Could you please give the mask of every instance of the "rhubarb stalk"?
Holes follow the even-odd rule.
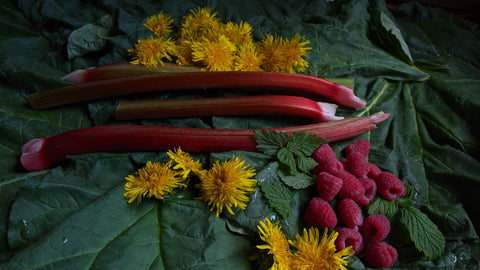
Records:
[[[97,152],[150,151],[164,151],[180,146],[184,151],[193,152],[218,152],[234,150],[257,151],[254,130],[250,129],[245,130],[213,129],[137,125],[113,125],[111,126],[102,126],[79,129],[59,134],[51,137],[31,140],[23,146],[22,151],[21,162],[25,169],[32,171],[43,170],[64,159],[69,155],[76,155]],[[379,123],[388,118],[389,114],[381,112],[369,116],[357,117],[308,125],[271,129],[280,132],[290,135],[296,132],[304,132],[322,137],[332,142],[355,137],[375,128],[375,124]]]
[[[295,91],[299,93],[319,95],[327,98],[338,104],[355,108],[364,108],[366,102],[355,95],[350,88],[313,76],[298,74],[267,72],[231,72],[200,72],[160,73],[129,76],[72,85],[40,91],[28,97],[33,109],[42,109],[79,102],[108,97],[147,92],[194,89],[220,89],[224,88],[237,89],[263,90],[268,89],[272,90]]]
[[[236,115],[261,115],[265,114],[274,115],[290,115],[308,118],[318,122],[330,121],[344,119],[335,115],[337,105],[332,103],[318,102],[302,97],[278,95],[260,95],[258,96],[224,97],[212,98],[167,99],[159,100],[120,101],[116,111],[116,120],[122,120],[168,118],[189,117],[219,116]]]

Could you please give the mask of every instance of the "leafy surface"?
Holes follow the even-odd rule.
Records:
[[[22,145],[29,140],[83,127],[117,123],[112,115],[118,99],[103,100],[40,111],[31,110],[26,97],[33,92],[62,85],[61,77],[76,69],[126,61],[127,50],[147,34],[142,24],[145,18],[163,10],[171,15],[177,25],[188,10],[197,7],[197,1],[64,1],[0,0],[0,195],[0,269],[120,269],[249,269],[261,264],[256,260],[257,224],[267,216],[280,221],[290,239],[303,228],[302,214],[316,187],[307,181],[287,182],[277,173],[284,168],[270,158],[282,148],[268,148],[273,154],[238,152],[231,153],[197,154],[203,162],[240,154],[257,170],[258,189],[250,195],[250,203],[244,211],[234,209],[235,215],[226,214],[217,219],[206,205],[196,200],[194,191],[185,190],[161,202],[146,199],[141,205],[127,204],[124,198],[124,178],[149,160],[163,160],[166,153],[100,153],[71,157],[48,170],[32,173],[26,172],[19,162]],[[416,190],[412,203],[432,220],[445,237],[445,251],[433,261],[418,251],[400,229],[391,234],[391,242],[399,251],[399,260],[394,268],[413,269],[479,269],[480,245],[477,234],[480,217],[477,199],[480,192],[480,130],[478,123],[480,112],[480,39],[475,25],[448,14],[442,10],[409,2],[390,12],[382,1],[209,1],[212,7],[224,21],[246,21],[252,24],[256,40],[268,33],[290,38],[298,32],[311,42],[308,75],[355,78],[355,93],[368,101],[365,110],[338,109],[338,114],[348,117],[371,114],[381,110],[393,115],[373,131],[359,137],[371,140],[372,148],[367,160],[397,175]],[[265,128],[306,123],[305,119],[283,119],[276,117],[215,117],[141,122],[145,124],[225,128]],[[266,183],[289,190],[289,215],[284,217],[272,208],[262,190]],[[331,144],[337,153],[355,139]],[[388,210],[388,206],[377,201],[377,211]],[[359,260],[350,267],[357,269],[366,268]],[[161,97],[176,97],[173,92]]]

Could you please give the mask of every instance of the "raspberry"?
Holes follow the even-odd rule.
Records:
[[[349,228],[354,229],[358,229],[358,227],[362,226],[363,222],[363,216],[361,210],[359,206],[356,202],[351,199],[347,198],[344,198],[338,203],[337,207],[339,215],[343,221]]]
[[[366,157],[370,151],[371,147],[370,142],[367,140],[357,140],[357,141],[353,143],[346,147],[345,151],[346,155],[348,155],[354,152],[358,153]]]
[[[357,177],[366,177],[368,172],[369,167],[368,169],[367,163],[364,156],[361,154],[357,152],[353,152],[353,153],[348,154],[343,164],[346,170]]]
[[[337,194],[342,187],[343,185],[343,181],[339,178],[328,173],[324,172],[323,172],[318,175],[317,188],[319,196],[323,199],[327,201],[329,201],[333,199]]]
[[[363,244],[363,240],[362,236],[359,231],[354,229],[342,227],[336,227],[335,229],[338,233],[337,239],[335,241],[335,246],[337,251],[341,251],[347,247],[352,246],[352,248],[355,252],[355,254],[357,254],[361,253],[364,245]]]
[[[406,194],[406,188],[402,181],[397,177],[393,174],[389,172],[383,172],[374,179],[377,185],[377,189],[380,194],[383,197],[388,200],[394,200],[398,197],[404,197]]]
[[[349,198],[355,201],[356,201],[360,200],[363,195],[364,197],[365,189],[359,181],[355,176],[345,171],[339,171],[334,175],[343,180],[343,185],[338,194],[339,197],[344,198]]]
[[[319,163],[314,169],[314,173],[317,175],[322,172],[326,172],[332,174],[334,174],[338,172],[338,170],[343,170],[343,167],[341,163],[335,158],[329,158],[331,159],[321,160]]]
[[[376,166],[375,164],[371,163],[367,163],[367,177],[374,179],[374,178],[378,177],[379,174],[382,173],[381,169]]]
[[[333,209],[328,202],[320,198],[316,197],[311,199],[307,208],[304,214],[304,220],[313,225],[321,228],[325,228],[333,229],[337,224],[337,218]]]
[[[363,253],[368,264],[373,267],[384,268],[388,268],[392,266],[396,262],[398,258],[398,254],[396,249],[392,246],[383,241],[381,241],[366,247]]]
[[[331,159],[336,159],[336,156],[330,145],[326,144],[323,144],[323,145],[313,152],[312,157],[317,163],[319,163],[324,160]]]
[[[379,242],[386,238],[390,231],[390,222],[386,216],[378,214],[376,214],[368,217],[364,220],[362,228],[363,232],[363,236],[366,243],[371,244]]]
[[[366,198],[363,198],[358,202],[362,205],[366,205],[372,202],[376,194],[377,190],[377,186],[374,180],[371,179],[366,177],[363,177],[358,179],[365,189],[365,192],[364,197]]]

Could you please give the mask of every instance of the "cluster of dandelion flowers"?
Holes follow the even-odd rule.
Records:
[[[148,161],[145,166],[137,171],[135,175],[130,175],[125,178],[127,182],[125,186],[126,193],[123,195],[128,199],[128,203],[131,203],[136,200],[138,205],[140,203],[143,197],[149,198],[154,197],[158,199],[164,199],[165,195],[174,193],[174,189],[186,186],[183,182],[183,178],[174,170],[172,168],[172,162],[168,162],[164,163],[160,162],[154,162]]]
[[[183,17],[177,33],[171,34],[171,28],[173,21],[168,14],[162,14],[150,17],[143,25],[157,36],[150,39],[139,40],[134,49],[130,49],[129,53],[132,57],[131,64],[142,65],[152,67],[163,66],[164,60],[174,62],[180,65],[190,65],[199,66],[206,71],[256,71],[287,72],[291,73],[304,72],[309,63],[304,59],[309,53],[310,47],[308,47],[309,41],[304,40],[298,33],[291,39],[285,39],[268,35],[259,43],[254,42],[252,38],[252,26],[246,22],[236,23],[232,22],[222,23],[210,7],[199,7],[195,10],[191,10],[189,14]]]
[[[201,162],[193,159],[193,158],[189,153],[185,152],[179,147],[173,151],[171,150],[168,151],[167,154],[174,163],[173,169],[177,171],[182,177],[184,179],[188,178],[190,175],[192,173],[201,178],[207,172],[203,168]]]
[[[329,234],[326,228],[321,238],[318,228],[312,227],[303,230],[303,235],[296,234],[294,240],[287,240],[286,236],[282,233],[281,228],[278,223],[272,224],[268,218],[265,218],[265,221],[260,221],[260,226],[257,226],[261,240],[266,243],[263,245],[257,245],[257,249],[267,249],[269,254],[273,255],[274,262],[270,269],[307,269],[330,270],[337,270],[339,269],[346,270],[347,264],[352,261],[346,258],[353,256],[354,252],[350,246],[340,251],[336,251],[335,243],[338,233],[334,231]]]
[[[225,207],[233,216],[233,213],[232,207],[238,207],[242,209],[246,208],[246,204],[249,200],[248,193],[253,191],[258,180],[252,179],[256,174],[255,170],[245,165],[245,161],[238,157],[232,157],[231,159],[221,162],[217,160],[210,169],[201,179],[201,182],[197,185],[200,189],[200,194],[199,199],[205,201],[211,207],[211,211],[215,210],[217,218]]]

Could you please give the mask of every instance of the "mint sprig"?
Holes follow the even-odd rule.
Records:
[[[409,233],[410,238],[413,242],[418,251],[422,252],[431,260],[432,260],[440,256],[445,247],[444,237],[442,233],[435,224],[431,221],[427,215],[413,205],[414,188],[409,187],[408,189],[407,196],[390,201],[377,197],[374,200],[368,207],[367,211],[369,215],[380,214],[387,216],[390,220],[398,216],[401,222],[406,228]]]
[[[290,214],[291,209],[290,205],[290,201],[293,195],[287,187],[278,183],[268,183],[262,182],[260,186],[265,196],[268,200],[269,205],[278,213],[284,218],[287,218]]]

